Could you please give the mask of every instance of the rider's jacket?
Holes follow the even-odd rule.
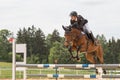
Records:
[[[87,23],[88,23],[88,20],[84,19],[81,15],[78,15],[77,18],[77,20],[73,21],[75,20],[70,20],[71,25],[69,26],[72,27],[73,27],[83,30],[83,26]]]

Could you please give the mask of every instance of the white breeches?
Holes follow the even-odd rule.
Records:
[[[91,32],[91,31],[88,26],[88,24],[85,24],[83,27],[84,32],[92,33]]]

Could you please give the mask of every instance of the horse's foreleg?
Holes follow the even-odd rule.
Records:
[[[68,60],[68,62],[73,58],[74,58],[73,54],[72,53],[72,46],[68,46],[68,50],[71,56],[70,57]]]
[[[77,55],[76,56],[77,60],[80,60],[79,57],[80,46],[77,46]]]
[[[68,50],[71,56],[71,58],[75,58],[74,57],[72,53],[72,46],[70,46],[69,45]]]

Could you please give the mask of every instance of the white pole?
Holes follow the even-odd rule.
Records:
[[[13,51],[12,58],[12,80],[16,80],[16,41],[17,40],[13,39],[12,46],[12,53]]]
[[[98,80],[103,80],[102,77],[103,70],[102,67],[98,67],[96,68],[98,71]]]
[[[24,68],[23,75],[23,80],[26,80],[27,79],[26,72],[26,68]]]
[[[24,64],[26,64],[26,59],[27,61],[26,57],[27,59],[27,50],[26,45],[25,43],[25,47],[24,56]],[[27,78],[26,72],[26,68],[24,68],[24,73],[23,77],[24,75],[24,80],[28,79]]]

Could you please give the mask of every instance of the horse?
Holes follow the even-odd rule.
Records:
[[[78,30],[77,28],[73,28],[67,29],[66,27],[62,26],[65,31],[64,38],[65,36],[65,40],[64,44],[67,48],[68,46],[68,49],[71,55],[71,58],[69,59],[73,58],[77,58],[75,59],[79,60],[79,56],[78,58],[80,52],[85,53],[86,58],[90,63],[95,64],[99,63],[102,64],[104,63],[103,55],[104,53],[101,45],[99,41],[97,39],[96,41],[97,45],[96,45],[92,42],[93,41],[89,39],[86,34],[81,31],[83,30]],[[72,51],[77,51],[77,55],[75,56],[73,56]],[[106,74],[106,72],[107,71],[103,70],[105,72],[102,72]],[[97,74],[97,71],[96,72]]]

